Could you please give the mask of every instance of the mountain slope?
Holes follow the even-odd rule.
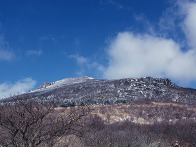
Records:
[[[171,80],[167,79],[147,77],[141,78],[130,78],[114,80],[106,80],[94,79],[90,77],[82,77],[80,78],[73,78],[65,79],[50,83],[46,83],[38,89],[31,92],[4,100],[2,101],[8,101],[18,99],[23,99],[30,98],[43,101],[54,101],[62,106],[86,105],[99,104],[111,104],[124,103],[147,102],[151,101],[160,102],[176,102],[185,104],[189,104],[196,105],[196,90],[194,89],[180,87],[171,82]]]

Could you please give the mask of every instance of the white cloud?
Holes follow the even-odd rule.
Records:
[[[15,95],[21,94],[28,91],[33,89],[36,83],[36,81],[31,78],[26,78],[21,80],[20,80],[14,83],[15,84],[4,82],[6,83],[1,83],[0,86],[0,99],[9,97]]]
[[[179,7],[178,14],[174,17],[182,17],[178,20],[180,24],[175,24],[181,27],[182,31],[185,33],[186,37],[185,41],[188,45],[185,52],[181,42],[178,42],[173,39],[166,37],[159,37],[164,35],[158,34],[161,32],[153,32],[153,34],[142,34],[130,32],[121,32],[112,40],[107,48],[108,61],[108,65],[103,73],[103,77],[112,79],[114,78],[137,77],[149,76],[158,77],[166,77],[179,82],[179,83],[196,82],[196,40],[196,3],[194,2],[180,0],[175,4]],[[164,30],[168,31],[167,29]]]
[[[152,76],[163,77],[161,76],[177,77],[179,78],[181,74],[185,75],[187,71],[182,72],[184,73],[177,73],[172,70],[175,66],[182,69],[186,69],[188,63],[184,63],[183,66],[179,60],[180,59],[188,57],[188,53],[183,54],[180,49],[179,45],[170,39],[166,39],[152,36],[148,35],[142,35],[134,34],[130,32],[125,32],[123,33],[119,33],[116,38],[112,41],[108,51],[109,59],[109,65],[104,73],[104,77],[109,78],[137,77],[146,76]],[[194,63],[190,66],[194,67]],[[195,78],[196,80],[196,75]]]
[[[28,56],[34,56],[32,57],[41,56],[43,54],[42,50],[28,50],[27,53]]]
[[[142,34],[134,34],[130,32],[124,32],[118,34],[116,38],[112,41],[108,49],[109,65],[106,69],[104,73],[105,78],[113,78],[136,77],[146,76],[161,77],[169,77],[176,80],[181,81],[185,81],[196,80],[196,68],[194,63],[196,63],[196,55],[194,51],[183,52],[180,50],[180,46],[174,41],[172,39],[168,39]]]

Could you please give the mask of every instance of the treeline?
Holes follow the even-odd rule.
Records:
[[[196,145],[196,123],[191,121],[182,121],[175,124],[163,123],[159,123],[151,125],[149,125],[135,124],[129,121],[115,123],[113,124],[104,124],[104,122],[97,116],[96,116],[92,119],[91,123],[89,130],[86,135],[87,136],[84,140],[85,145],[91,147],[172,147],[175,142],[178,142],[179,145],[185,147],[195,147]]]
[[[118,99],[112,98],[110,99],[65,99],[61,105],[63,107],[81,106],[97,105],[105,105],[120,104],[124,104],[129,102],[125,99]]]

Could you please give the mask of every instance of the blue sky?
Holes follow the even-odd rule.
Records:
[[[44,82],[49,81],[55,81],[60,79],[72,77],[91,76],[95,78],[99,78],[114,79],[130,77],[142,77],[147,76],[169,78],[179,85],[196,88],[196,45],[195,41],[196,37],[196,1],[192,0],[93,0],[0,0],[0,93],[0,97],[5,97],[16,94],[36,88]]]

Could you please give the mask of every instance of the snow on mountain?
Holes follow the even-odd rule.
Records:
[[[49,90],[55,89],[66,85],[72,85],[74,84],[86,82],[87,80],[91,80],[94,79],[94,78],[86,76],[85,77],[73,78],[67,78],[53,82],[46,82],[40,86],[41,87],[35,90],[30,92],[36,92],[40,91]]]
[[[110,80],[98,79],[94,79],[91,77],[82,77],[78,78],[68,78],[61,80],[49,83],[45,83],[39,88],[35,90],[28,93],[7,99],[6,101],[17,99],[28,99],[26,98],[34,99],[38,101],[50,101],[58,103],[58,105],[63,106],[86,105],[112,104],[123,103],[148,102],[148,101],[159,102],[173,102],[187,104],[196,104],[196,89],[185,88],[175,85],[172,81],[168,79],[147,77],[139,78],[130,78]]]

